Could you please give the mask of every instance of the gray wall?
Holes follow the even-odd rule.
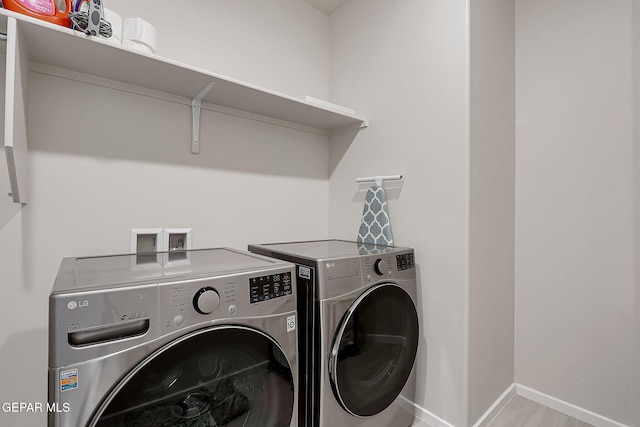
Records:
[[[419,276],[419,307],[421,331],[417,364],[418,383],[416,405],[458,426],[465,426],[467,421],[466,339],[467,335],[469,182],[468,105],[468,35],[466,2],[453,2],[446,0],[352,0],[331,16],[331,97],[335,102],[347,104],[369,119],[371,126],[359,134],[351,144],[335,138],[331,146],[329,232],[331,236],[352,239],[356,238],[366,188],[355,183],[356,177],[377,175],[404,174],[404,182],[386,185],[391,220],[396,244],[415,247]]]
[[[632,359],[633,323],[634,314],[632,164],[631,1],[567,0],[516,0],[517,147],[516,152],[516,271],[515,374],[516,382],[622,423],[631,423],[630,409],[637,402],[629,402],[632,368],[638,361]]]
[[[126,17],[143,16],[159,29],[158,54],[301,98],[308,94],[353,107],[372,124],[354,138],[349,133],[328,137],[204,109],[201,126],[202,154],[189,155],[190,107],[182,103],[32,72],[29,181],[32,202],[23,209],[0,197],[0,266],[4,289],[0,310],[7,325],[0,334],[1,375],[11,386],[0,391],[0,401],[45,401],[47,296],[62,256],[128,252],[130,227],[193,227],[193,247],[221,246],[246,247],[246,243],[332,237],[355,238],[366,188],[355,183],[356,176],[403,173],[404,181],[386,186],[396,243],[417,248],[421,334],[416,405],[456,426],[471,425],[513,381],[620,422],[639,427],[640,357],[640,265],[632,244],[640,245],[639,111],[638,72],[640,38],[637,6],[631,24],[632,0],[605,2],[594,0],[519,0],[513,1],[352,0],[330,18],[298,0],[196,1],[188,8],[176,8],[167,0],[109,0],[109,6]],[[99,99],[107,121],[102,134],[87,140],[89,113],[81,107]],[[1,416],[5,424],[42,426],[42,415]],[[516,43],[516,118],[513,114],[513,31]],[[636,85],[632,93],[632,46],[634,50]],[[1,191],[8,192],[8,181],[0,180]],[[517,139],[515,153],[512,141],[515,122]],[[5,163],[0,161],[0,176],[6,176]],[[306,204],[289,204],[306,195]],[[263,206],[285,206],[276,212]]]
[[[472,0],[470,5],[470,215],[469,352],[469,424],[478,420],[485,412],[514,381],[514,301],[515,139],[515,2],[511,0],[498,0],[494,1]]]
[[[47,373],[47,298],[61,259],[65,257],[129,252],[129,228],[193,227],[193,248],[228,246],[243,249],[248,243],[326,238],[328,231],[328,137],[215,112],[204,107],[201,120],[201,154],[190,154],[191,106],[187,103],[153,97],[38,73],[31,73],[29,148],[30,203],[23,208],[10,203],[5,159],[0,162],[0,272],[3,295],[0,305],[4,326],[0,334],[0,374],[10,385],[0,390],[0,402],[46,402]],[[319,98],[328,91],[328,66],[318,67],[315,61],[328,62],[328,17],[302,2],[257,0],[240,2],[198,1],[183,9],[168,1],[112,2],[108,5],[125,16],[143,16],[155,25],[160,35],[157,53],[218,71],[214,66],[224,64],[222,73],[300,96],[306,86]],[[44,414],[0,414],[0,425],[45,426]],[[98,107],[102,119],[101,133],[91,132],[90,124],[96,122],[86,106]],[[209,17],[218,26],[208,26],[192,21]],[[158,6],[143,13],[131,9],[143,6]],[[311,195],[305,204],[294,203],[303,195]],[[293,69],[303,72],[298,78],[292,78]],[[243,9],[254,7],[259,13],[249,13]],[[192,36],[199,31],[207,31],[198,38]],[[189,10],[190,19],[179,16]],[[289,76],[283,75],[283,67],[289,68]],[[250,63],[260,57],[259,67]],[[273,47],[266,55],[265,43]]]
[[[186,5],[168,0],[107,0],[104,4],[124,17],[143,17],[159,30],[157,34],[157,54],[197,67],[299,98],[309,95],[327,100],[329,84],[329,17],[300,0],[192,0]]]
[[[634,207],[634,249],[635,271],[634,279],[635,305],[634,315],[635,319],[633,334],[634,338],[633,342],[634,346],[632,355],[633,367],[633,381],[629,398],[631,412],[630,417],[632,426],[640,426],[640,403],[640,381],[640,355],[640,0],[634,0],[632,20],[633,72],[633,141],[634,161],[633,165],[634,179],[633,189]]]

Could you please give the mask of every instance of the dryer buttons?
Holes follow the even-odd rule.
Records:
[[[374,269],[376,273],[377,274],[381,276],[385,274],[389,269],[385,260],[381,259],[377,259],[374,264]]]
[[[204,287],[199,290],[195,295],[193,299],[193,304],[196,311],[202,314],[209,314],[215,311],[218,307],[220,303],[220,298],[218,292],[214,288],[210,287]]]

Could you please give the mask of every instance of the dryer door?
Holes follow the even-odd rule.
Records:
[[[417,311],[409,294],[397,285],[391,284],[383,284],[370,289],[356,300],[342,318],[334,338],[329,364],[329,373],[334,394],[342,406],[350,413],[357,416],[372,416],[384,410],[398,397],[410,375],[416,355],[419,335]]]
[[[144,360],[113,390],[99,409],[91,425],[96,427],[117,426],[157,427],[164,426],[196,426],[200,427],[229,426],[281,427],[290,426],[294,407],[294,386],[290,365],[278,344],[268,336],[251,328],[226,326],[211,328],[194,332],[169,343]]]

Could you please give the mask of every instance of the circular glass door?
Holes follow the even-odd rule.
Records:
[[[384,284],[369,290],[359,297],[344,315],[338,327],[338,332],[334,338],[330,360],[330,378],[335,396],[344,408],[352,414],[358,416],[372,416],[384,410],[398,397],[409,376],[416,356],[419,334],[417,313],[410,296],[400,287],[390,284]]]
[[[240,327],[219,327],[194,332],[166,345],[136,367],[108,397],[99,410],[97,419],[92,425],[98,427],[116,426],[136,427],[290,427],[294,406],[294,387],[291,368],[283,352],[273,339],[256,330]]]

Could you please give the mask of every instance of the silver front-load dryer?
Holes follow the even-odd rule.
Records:
[[[380,246],[337,240],[251,245],[249,251],[297,263],[298,311],[301,326],[299,338],[301,364],[299,417],[307,426],[320,427],[405,427],[413,424],[415,393],[415,361],[420,333],[418,322],[416,292],[416,276],[413,250],[409,248]]]
[[[298,363],[296,329],[295,270],[293,264],[230,249],[211,249],[139,256],[133,255],[64,259],[50,297],[49,406],[60,409],[49,413],[49,427],[110,426],[288,427],[297,425],[297,379]]]

